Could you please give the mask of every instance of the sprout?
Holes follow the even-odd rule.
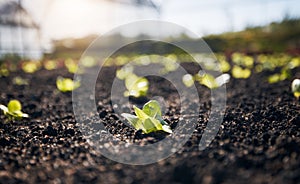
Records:
[[[209,88],[210,89],[214,89],[219,87],[218,82],[217,84],[216,80],[213,75],[205,73],[201,75],[202,71],[201,69],[194,77],[195,80],[197,81],[201,84]]]
[[[9,76],[9,72],[10,73],[6,64],[0,64],[0,78],[1,76],[5,77]]]
[[[146,96],[149,87],[149,83],[147,79],[143,77],[138,77],[138,76],[134,74],[129,74],[125,79],[125,85],[127,89],[127,91],[125,91],[124,96],[132,96],[137,97]]]
[[[24,113],[21,111],[22,109],[21,103],[17,100],[12,100],[8,103],[7,107],[3,105],[0,104],[0,108],[9,119],[20,119],[24,117],[25,118],[29,117],[28,114]]]
[[[69,58],[70,59],[66,59],[64,62],[64,63],[66,67],[70,73],[76,73],[78,70],[78,65],[74,60]]]
[[[286,68],[283,68],[280,73],[276,74],[274,74],[268,77],[268,81],[270,84],[285,80],[291,77],[291,74],[290,69]]]
[[[40,63],[37,61],[27,61],[29,62],[25,62],[22,64],[22,68],[24,72],[29,73],[33,73],[37,71],[37,69],[38,71],[40,67]]]
[[[30,80],[26,79],[21,78],[23,77],[17,76],[13,78],[13,83],[17,85],[29,85],[29,81]]]
[[[234,67],[233,65],[232,72],[232,76],[235,78],[245,78],[243,79],[250,77],[251,73],[251,70],[247,69],[244,69],[239,66],[235,65]]]
[[[133,71],[134,68],[131,66],[126,66],[122,68],[118,70],[117,69],[116,76],[121,80],[125,80],[125,85],[127,89],[128,90],[124,92],[124,96],[133,96],[138,98],[139,97],[146,96],[148,91],[149,85],[149,84],[148,80],[144,77],[140,77],[134,74]]]
[[[134,105],[134,109],[136,116],[131,114],[126,113],[122,113],[121,115],[128,120],[131,125],[137,130],[141,129],[144,133],[148,133],[157,131],[161,130],[166,132],[168,133],[172,133],[172,131],[167,123],[162,119],[162,115],[161,110],[159,103],[155,100],[151,100],[144,105],[142,110],[135,106]]]
[[[53,70],[57,68],[57,62],[53,60],[48,60],[43,63],[44,64],[44,68],[47,70]]]
[[[293,80],[291,87],[293,93],[296,98],[299,99],[300,95],[300,79],[297,79]]]
[[[62,92],[69,92],[74,90],[80,86],[80,81],[73,81],[72,79],[68,78],[58,77],[56,81],[57,88]]]

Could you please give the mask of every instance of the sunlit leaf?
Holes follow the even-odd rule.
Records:
[[[138,130],[141,129],[144,133],[148,133],[161,130],[170,133],[172,133],[172,131],[166,122],[162,120],[161,114],[160,107],[157,101],[153,100],[150,101],[144,105],[143,110],[138,108],[139,107],[134,106],[134,109],[136,116],[126,113],[122,113],[121,115],[128,120],[128,121],[134,128]]]
[[[22,65],[22,68],[24,72],[29,73],[33,73],[37,71],[38,69],[39,71],[40,66],[40,62],[36,61],[26,61],[28,62],[24,62]]]
[[[8,110],[9,112],[20,111],[22,108],[21,103],[17,100],[11,100],[8,104]]]
[[[221,72],[228,72],[229,71],[231,67],[229,63],[225,60],[220,60],[220,66]]]
[[[219,87],[219,86],[215,79],[213,75],[205,73],[200,75],[199,73],[195,75],[194,78],[197,81],[201,84],[209,88],[210,89],[214,89]]]
[[[233,65],[232,72],[232,76],[235,78],[245,78],[243,79],[250,77],[251,73],[251,70],[247,69],[244,69],[239,66],[235,65],[234,67]]]
[[[19,119],[25,117],[29,117],[28,114],[24,113],[21,111],[22,109],[21,103],[17,100],[12,100],[8,103],[7,107],[3,105],[0,105],[0,108],[8,118],[13,119]]]
[[[268,77],[268,81],[270,84],[279,82],[280,80],[280,74],[274,74]]]
[[[58,77],[56,81],[57,88],[61,91],[63,92],[67,92],[72,91],[79,87],[80,85],[80,81],[73,81],[72,79],[68,78]]]
[[[138,97],[145,96],[147,93],[149,87],[149,83],[147,79],[143,77],[138,77],[137,75],[133,74],[129,74],[125,79],[125,85],[128,91],[123,95],[127,96],[131,96]]]
[[[27,79],[25,79],[21,77],[18,76],[13,78],[13,83],[17,85],[28,85],[29,84],[29,80]]]
[[[117,70],[116,74],[117,78],[121,79],[119,80],[124,80],[127,76],[132,74],[133,70],[133,67],[131,66],[126,66],[122,68],[118,70]]]
[[[54,60],[48,60],[44,62],[44,68],[47,70],[53,70],[57,68],[57,62]]]
[[[78,70],[78,63],[72,59],[70,58],[69,58],[65,60],[64,63],[66,67],[70,73],[76,73]]]

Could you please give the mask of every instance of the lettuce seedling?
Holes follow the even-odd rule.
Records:
[[[291,86],[292,90],[292,91],[294,95],[298,100],[300,96],[300,79],[296,79],[294,80],[293,81]]]
[[[138,76],[134,74],[129,74],[125,79],[125,85],[127,89],[128,90],[124,92],[124,96],[133,96],[138,98],[139,97],[145,96],[147,95],[148,87],[149,89],[149,84],[148,80],[144,77],[138,77]]]
[[[40,69],[40,62],[38,61],[29,61],[22,63],[22,68],[25,73],[33,73]]]
[[[56,81],[57,88],[62,92],[69,92],[74,90],[80,86],[80,81],[73,81],[72,79],[68,78],[58,77]]]
[[[133,73],[133,69],[135,69],[131,66],[126,66],[121,69],[117,70],[116,75],[120,80],[124,80],[125,82],[125,86],[127,89],[128,90],[124,92],[124,96],[126,97],[131,96],[138,98],[144,96],[146,96],[149,88],[149,81],[144,77],[140,77]]]
[[[235,65],[235,67],[234,65],[232,69],[231,73],[232,71],[232,76],[235,78],[241,78],[245,79],[250,77],[251,73],[251,70],[246,68],[244,70],[242,67]]]
[[[131,125],[137,130],[141,129],[144,133],[148,134],[148,133],[157,131],[161,130],[166,132],[168,133],[172,133],[172,131],[167,123],[163,120],[161,110],[159,103],[155,100],[151,100],[145,104],[142,109],[137,108],[139,107],[134,106],[134,109],[136,116],[131,114],[126,113],[122,113],[121,115],[128,120]]]
[[[0,104],[0,108],[3,112],[5,116],[6,115],[9,119],[18,119],[25,118],[29,117],[28,114],[24,113],[21,111],[22,109],[21,103],[17,100],[10,100],[7,106],[7,107],[3,105]]]

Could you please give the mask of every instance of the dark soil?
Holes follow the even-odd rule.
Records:
[[[7,104],[10,99],[19,99],[23,105],[23,111],[29,114],[31,118],[7,123],[5,117],[1,112],[0,119],[0,183],[143,183],[300,183],[300,103],[291,93],[290,89],[291,79],[273,84],[268,84],[265,79],[269,72],[257,73],[246,79],[232,79],[227,86],[227,107],[224,119],[218,134],[210,145],[203,151],[198,151],[198,144],[209,117],[210,100],[210,91],[204,87],[197,85],[200,96],[200,113],[198,119],[197,129],[182,149],[170,157],[157,163],[143,166],[124,165],[105,158],[86,142],[75,120],[72,104],[72,94],[57,92],[55,82],[57,76],[74,77],[62,68],[54,71],[41,70],[32,75],[21,72],[13,73],[8,77],[0,79],[0,104]],[[122,140],[139,144],[149,144],[159,141],[168,135],[160,132],[146,135],[123,124],[117,115],[113,113],[110,103],[110,87],[116,68],[110,67],[102,70],[96,87],[97,91],[96,100],[98,104],[98,114],[109,131]],[[167,103],[164,119],[170,123],[172,128],[176,126],[179,116],[178,95],[174,87],[167,81],[157,77],[148,77],[151,84],[149,96],[163,96]],[[16,76],[21,76],[30,80],[30,86],[15,86],[11,80]],[[190,64],[184,66],[192,73],[196,72],[197,68]],[[300,67],[292,71],[294,77],[300,77]]]

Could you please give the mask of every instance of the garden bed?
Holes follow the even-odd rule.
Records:
[[[59,92],[55,86],[57,76],[74,77],[64,69],[58,69],[50,71],[43,69],[33,74],[27,74],[20,71],[12,73],[7,77],[0,78],[0,100],[1,104],[7,104],[10,99],[17,99],[22,102],[24,112],[29,114],[31,118],[5,123],[6,117],[1,113],[0,120],[0,183],[41,182],[50,181],[56,183],[84,183],[88,182],[99,183],[300,183],[300,104],[290,91],[291,80],[286,80],[271,84],[266,81],[267,71],[256,73],[245,79],[231,79],[227,86],[227,106],[223,122],[217,135],[210,145],[203,151],[198,151],[198,145],[209,116],[209,108],[210,89],[196,84],[200,95],[200,112],[196,129],[192,136],[182,149],[168,158],[157,163],[143,166],[134,166],[121,164],[108,159],[101,155],[90,146],[84,138],[75,120],[72,104],[72,94]],[[99,116],[105,123],[106,128],[117,137],[122,140],[139,144],[150,144],[164,138],[168,134],[160,133],[152,133],[145,135],[123,124],[113,112],[110,106],[110,92],[111,82],[115,77],[116,67],[105,67],[100,74],[96,88],[96,99]],[[167,81],[157,77],[147,77],[151,84],[148,96],[162,96],[169,105],[164,117],[174,129],[179,118],[177,102],[178,95],[174,87]],[[21,86],[15,85],[11,82],[17,75],[30,81],[29,85]],[[185,63],[184,67],[192,73],[198,72],[192,63]],[[300,78],[300,67],[292,69],[292,76]]]

